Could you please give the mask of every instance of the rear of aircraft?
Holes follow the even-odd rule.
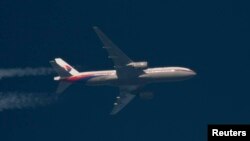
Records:
[[[71,82],[63,81],[65,78],[79,74],[79,72],[66,62],[63,59],[59,58],[55,58],[54,60],[50,61],[50,63],[54,69],[58,74],[59,76],[54,77],[54,80],[59,81],[60,81],[59,85],[57,89],[56,93],[61,93],[65,90],[72,84]]]

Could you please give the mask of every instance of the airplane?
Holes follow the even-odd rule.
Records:
[[[117,114],[120,111],[131,101],[135,98],[137,94],[143,94],[147,95],[148,93],[141,90],[146,85],[150,83],[161,82],[165,82],[185,80],[190,78],[196,75],[196,72],[188,68],[182,67],[165,67],[149,68],[147,61],[135,62],[132,60],[117,47],[99,28],[95,26],[93,28],[97,35],[100,39],[103,44],[103,48],[107,50],[108,54],[108,58],[112,59],[114,66],[114,70],[91,71],[85,72],[78,72],[77,70],[60,58],[56,58],[50,62],[50,63],[59,76],[54,77],[54,81],[60,81],[58,88],[56,93],[61,93],[73,83],[76,82],[81,82],[91,86],[104,85],[111,86],[115,86],[119,88],[120,94],[116,97],[116,101],[114,102],[114,106],[110,114],[113,115]]]

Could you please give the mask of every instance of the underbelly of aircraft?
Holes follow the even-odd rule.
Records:
[[[86,81],[86,85],[142,85],[150,83],[163,82],[177,81],[184,80],[190,78],[189,76],[186,76],[182,74],[174,73],[147,73],[149,74],[144,74],[139,76],[135,78],[119,79],[118,78],[116,75],[104,76],[99,76],[91,78]]]

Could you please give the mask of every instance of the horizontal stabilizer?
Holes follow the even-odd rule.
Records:
[[[58,86],[56,93],[59,93],[57,94],[61,93],[67,89],[72,83],[69,82],[61,81]]]

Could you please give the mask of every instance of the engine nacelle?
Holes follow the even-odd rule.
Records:
[[[135,68],[142,69],[146,69],[148,66],[148,62],[144,61],[142,62],[133,62],[128,64],[127,66],[129,66]]]

